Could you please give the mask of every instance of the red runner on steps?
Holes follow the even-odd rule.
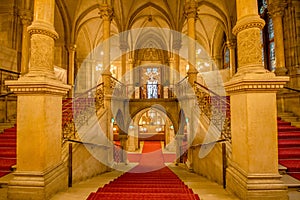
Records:
[[[200,200],[197,194],[194,194],[192,190],[187,187],[169,168],[165,166],[160,142],[145,141],[139,165],[133,168],[133,169],[107,184],[103,187],[94,192],[89,195],[88,200],[116,200],[114,199],[123,200],[186,200]]]
[[[298,128],[294,126],[292,126],[290,122],[286,122],[278,118],[278,153],[279,163],[284,166],[287,167],[287,174],[299,180],[300,180],[300,128]]]

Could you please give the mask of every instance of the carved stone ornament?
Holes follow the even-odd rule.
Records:
[[[236,35],[242,31],[245,30],[253,28],[259,28],[260,30],[264,27],[265,23],[266,22],[257,15],[252,15],[254,16],[247,16],[238,20],[236,25],[235,26],[232,31],[234,35]]]
[[[113,11],[112,7],[107,4],[103,4],[99,6],[99,14],[101,19],[111,21],[111,20],[113,16]]]
[[[31,11],[27,9],[20,9],[18,13],[19,13],[19,16],[23,25],[30,25],[33,19],[33,16],[32,11]]]
[[[250,64],[254,64],[261,65],[262,63],[262,55],[260,35],[260,31],[258,30],[249,29],[239,33],[238,36],[238,60],[239,66],[249,65]]]
[[[31,35],[36,34],[40,34],[48,36],[54,39],[55,41],[59,37],[57,32],[55,31],[54,26],[48,23],[43,22],[39,21],[34,21],[27,29],[28,31]]]
[[[31,50],[31,62],[33,67],[37,68],[51,69],[53,64],[52,58],[53,60],[54,45],[49,45],[54,42],[53,41],[52,39],[44,35],[34,35],[33,37],[32,35]]]
[[[197,14],[197,6],[195,1],[189,1],[191,2],[187,2],[185,8],[184,12],[187,19],[188,18],[196,18]]]

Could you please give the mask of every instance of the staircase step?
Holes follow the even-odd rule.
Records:
[[[12,166],[16,164],[16,159],[14,158],[15,159],[9,158],[0,158],[0,170],[5,170],[9,171],[10,170]]]
[[[278,134],[278,138],[281,139],[300,139],[300,131],[296,132],[279,132]]]
[[[283,140],[279,140],[278,143],[278,147],[281,148],[285,148],[296,147],[300,147],[300,140],[298,139],[293,140],[285,139]]]
[[[298,119],[298,117],[288,116],[284,117],[280,117],[285,121],[292,122],[294,121],[297,121]]]
[[[290,158],[293,159],[297,158],[300,159],[300,148],[281,148],[279,152],[279,159],[286,159]]]
[[[299,131],[300,133],[300,128],[299,128],[292,126],[279,126],[278,128],[278,132],[282,132],[293,131]]]
[[[281,159],[280,158],[279,163],[282,165],[288,168],[287,172],[289,173],[292,172],[300,172],[300,159],[290,159],[284,160],[286,159]]]
[[[88,200],[93,200],[102,199],[100,200],[106,199],[104,200],[111,199],[119,199],[124,200],[122,199],[133,200],[138,200],[145,199],[145,198],[149,200],[158,200],[156,199],[163,200],[199,200],[201,199],[197,196],[199,195],[191,194],[183,194],[165,193],[161,193],[163,194],[157,193],[127,193],[111,192],[113,193],[106,192],[102,192],[100,193],[92,193],[88,198]]]
[[[0,147],[0,158],[15,158],[16,156],[16,148],[6,148]]]

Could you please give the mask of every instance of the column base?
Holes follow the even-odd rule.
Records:
[[[227,184],[227,190],[237,195],[240,199],[247,200],[274,200],[272,199],[281,200],[289,200],[287,188],[280,179],[282,177],[278,174],[248,174],[246,173],[236,166],[230,166],[227,170],[226,180]]]
[[[36,200],[43,200],[48,199],[55,194],[60,191],[67,190],[68,186],[67,168],[64,167],[62,163],[49,170],[43,172],[35,171],[37,172],[25,171],[17,171],[13,173],[14,177],[8,184],[8,199]]]
[[[278,76],[286,76],[287,74],[287,69],[284,67],[279,67],[281,68],[276,68],[275,70],[275,74]]]

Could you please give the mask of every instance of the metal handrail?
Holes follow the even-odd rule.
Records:
[[[2,97],[4,97],[14,94],[13,92],[11,92],[4,94],[0,95],[0,99]]]
[[[300,90],[298,89],[287,87],[286,86],[283,88],[297,92],[300,92]]]
[[[208,92],[213,94],[226,104],[227,106],[231,106],[230,105],[228,102],[228,101],[225,100],[221,97],[223,96],[221,96],[215,92],[211,90],[205,86],[195,81],[194,84],[195,84],[208,91]]]
[[[124,86],[126,85],[111,75],[110,77],[115,81],[119,83]]]
[[[14,71],[1,68],[0,67],[0,71],[2,71],[14,74],[20,75],[21,73],[20,72],[16,72]]]
[[[179,85],[180,84],[188,78],[188,76],[185,76],[184,78],[174,85]]]
[[[67,105],[71,104],[71,102],[75,99],[77,99],[87,94],[91,91],[104,84],[103,82],[99,84],[88,90],[83,93],[81,93],[77,96],[73,98],[70,99],[70,100],[63,104],[63,107]],[[64,109],[63,112],[65,111]]]
[[[78,140],[76,140],[65,138],[64,140],[66,141],[80,144],[87,145],[95,146],[100,147],[105,147],[103,148],[108,149],[112,147],[103,144],[99,144],[87,142],[83,142]]]
[[[191,147],[189,148],[194,148],[203,146],[207,145],[211,145],[211,144],[223,142],[228,141],[227,139],[218,139],[220,140],[216,140],[211,142],[205,143],[201,143],[189,146]]]

